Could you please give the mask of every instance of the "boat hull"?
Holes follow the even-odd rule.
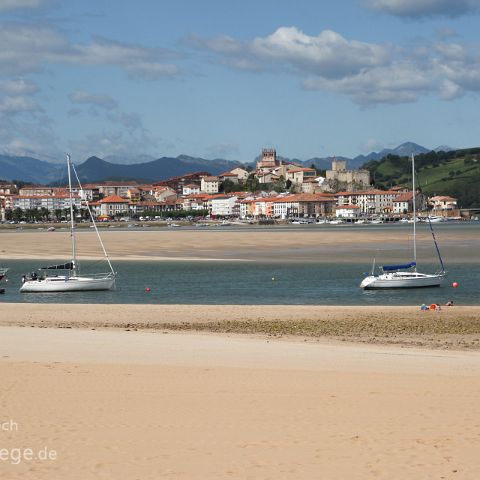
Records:
[[[361,282],[360,287],[364,289],[386,289],[409,288],[416,288],[437,287],[441,285],[444,279],[444,275],[433,275],[416,273],[414,274],[399,274],[399,272],[384,274],[376,276],[368,276]]]
[[[78,291],[94,291],[111,290],[115,284],[115,277],[111,276],[97,278],[93,277],[74,277],[60,276],[58,277],[48,277],[44,279],[36,280],[29,280],[25,281],[20,289],[20,292],[25,293],[65,292]]]

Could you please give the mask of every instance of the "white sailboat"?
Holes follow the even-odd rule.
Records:
[[[407,264],[397,265],[387,265],[381,267],[382,273],[375,275],[374,273],[375,263],[370,275],[364,278],[359,287],[365,289],[381,289],[404,288],[415,288],[440,286],[444,279],[446,274],[444,266],[431,224],[429,223],[433,239],[441,266],[441,270],[436,273],[432,274],[421,273],[417,271],[416,222],[416,197],[414,156],[412,153],[412,187],[413,197],[412,201],[413,205],[413,261]]]
[[[88,202],[86,202],[86,206],[91,218],[96,233],[110,270],[108,273],[81,275],[76,256],[76,233],[74,215],[72,189],[72,179],[71,172],[72,168],[76,178],[81,192],[83,191],[76,171],[71,162],[70,155],[67,154],[67,160],[70,202],[70,217],[72,248],[72,258],[70,262],[46,267],[40,269],[40,273],[33,272],[23,276],[23,284],[19,291],[23,293],[33,293],[83,291],[88,291],[109,290],[114,287],[116,274],[108,256],[101,238]],[[60,275],[55,272],[62,271]]]

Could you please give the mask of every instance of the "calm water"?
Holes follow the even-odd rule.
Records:
[[[43,265],[56,262],[27,260],[17,261],[3,261],[2,264],[10,268],[9,277],[11,281],[1,286],[6,287],[6,293],[0,296],[0,302],[63,303],[205,304],[288,304],[389,305],[443,303],[451,299],[462,305],[480,305],[479,285],[480,265],[448,264],[448,277],[443,286],[438,288],[380,291],[363,291],[358,286],[369,266],[358,264],[333,264],[298,262],[280,263],[209,261],[193,262],[187,261],[163,262],[115,262],[115,267],[118,272],[117,288],[109,292],[84,292],[53,294],[20,294],[18,290],[21,284],[21,275]],[[82,261],[85,273],[89,270],[98,270],[98,266]],[[438,265],[422,265],[422,271],[433,272]],[[459,288],[454,289],[451,285],[454,280],[460,283]],[[151,289],[150,293],[145,292],[147,287]]]

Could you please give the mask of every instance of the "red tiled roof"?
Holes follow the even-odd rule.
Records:
[[[200,199],[198,200],[204,199],[210,196],[206,194],[202,194],[198,193],[200,194],[191,194],[184,197],[184,199]]]
[[[405,192],[401,194],[396,198],[395,198],[394,202],[407,202],[413,199],[413,192],[409,191],[411,192]]]
[[[105,181],[96,184],[97,187],[122,187],[137,186],[139,182],[134,181],[128,182]]]
[[[294,172],[306,171],[311,172],[315,172],[315,170],[311,168],[303,167],[298,167],[300,168],[296,168],[288,170],[289,173]]]
[[[129,201],[117,195],[113,195],[106,197],[100,201],[101,204],[112,203],[129,203]]]
[[[362,195],[398,195],[398,191],[387,191],[376,189],[372,189],[368,190],[360,191],[355,191],[347,192],[349,191],[338,192],[334,195],[337,196],[348,196],[353,195],[351,196]]]
[[[435,196],[431,198],[430,197],[430,201],[440,201],[447,202],[445,201],[456,202],[457,200],[457,199],[453,197],[447,196]]]

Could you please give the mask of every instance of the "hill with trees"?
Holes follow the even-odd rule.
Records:
[[[480,207],[480,148],[469,148],[465,149],[446,151],[432,151],[416,155],[415,160],[417,175],[417,184],[420,189],[429,196],[438,195],[448,195],[458,199],[459,206],[464,208],[473,207]],[[362,166],[370,171],[372,180],[376,187],[385,188],[390,188],[397,185],[404,186],[411,186],[412,179],[411,170],[411,159],[407,156],[400,156],[389,154],[381,160],[372,160]]]

